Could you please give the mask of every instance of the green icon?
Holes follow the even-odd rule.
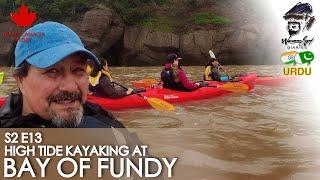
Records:
[[[315,60],[314,59],[314,54],[310,51],[307,51],[299,53],[299,55],[300,56],[296,57],[296,63],[301,64],[305,64],[310,65],[311,61]]]

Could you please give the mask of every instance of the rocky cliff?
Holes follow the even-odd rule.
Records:
[[[117,65],[132,66],[155,65],[163,65],[167,53],[176,52],[183,58],[183,65],[204,65],[207,61],[209,57],[208,51],[213,50],[221,61],[222,64],[233,64],[237,65],[250,64],[267,64],[267,55],[271,51],[267,48],[268,37],[264,28],[259,21],[249,20],[245,15],[239,16],[239,14],[243,14],[243,4],[237,4],[232,4],[232,7],[226,7],[229,9],[233,7],[234,11],[223,11],[223,7],[206,7],[201,11],[214,11],[228,17],[235,19],[235,23],[228,25],[212,26],[214,25],[200,26],[194,25],[189,27],[185,25],[184,32],[175,31],[169,32],[164,32],[146,27],[126,26],[112,9],[106,8],[93,9],[86,12],[80,22],[65,23],[79,34],[86,47],[90,49],[100,57],[108,59],[110,64]],[[2,65],[8,65],[13,59],[12,54],[16,40],[2,37],[1,41],[0,56]],[[1,35],[3,36],[7,31],[23,31],[8,21],[7,23],[0,24]],[[202,1],[199,1],[200,6]]]

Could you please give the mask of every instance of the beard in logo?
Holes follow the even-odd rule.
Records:
[[[299,33],[301,29],[301,26],[299,22],[288,22],[288,30],[290,37]]]

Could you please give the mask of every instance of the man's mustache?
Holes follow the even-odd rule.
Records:
[[[82,102],[82,97],[81,93],[74,92],[63,91],[59,92],[60,93],[54,95],[50,95],[47,99],[50,105],[53,102],[58,103],[64,101],[73,101],[71,102],[78,100],[80,102]]]

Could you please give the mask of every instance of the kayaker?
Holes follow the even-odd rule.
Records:
[[[108,71],[108,64],[106,60],[102,59],[101,62],[101,68],[94,68],[89,77],[89,89],[93,94],[95,96],[102,97],[106,97],[115,99],[119,98],[124,97],[131,94],[134,90],[131,88],[126,89],[119,87],[119,89],[117,88],[116,87],[110,74]]]
[[[221,65],[216,57],[215,58],[214,54],[212,58],[211,56],[208,62],[205,67],[204,78],[205,81],[229,81],[229,78],[225,71],[225,68],[222,66]]]
[[[165,68],[162,70],[161,75],[161,80],[163,84],[163,87],[166,88],[181,91],[191,91],[199,88],[203,86],[204,85],[200,82],[190,82],[187,77],[185,72],[180,66],[180,62],[182,58],[179,58],[175,53],[167,54]]]
[[[86,101],[87,97],[89,83],[86,68],[88,59],[92,61],[95,65],[100,66],[100,62],[94,54],[85,48],[77,34],[65,25],[54,22],[45,22],[36,25],[27,30],[24,34],[35,34],[33,32],[44,34],[43,36],[28,36],[29,42],[18,41],[15,50],[15,64],[14,77],[17,83],[19,90],[17,94],[12,93],[6,100],[6,102],[0,110],[0,127],[26,128],[31,127],[39,128],[46,127],[80,127],[84,128],[88,127],[93,128],[108,127],[123,128],[124,126],[109,112],[99,106]]]

